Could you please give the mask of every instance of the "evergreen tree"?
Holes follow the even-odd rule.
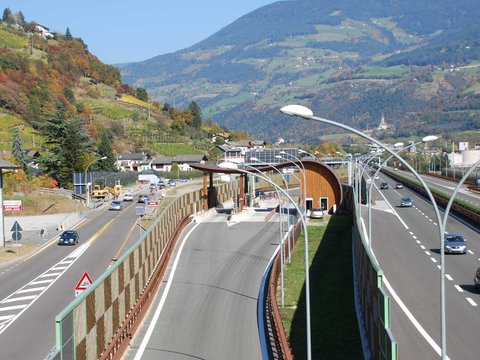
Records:
[[[202,115],[200,106],[194,101],[192,101],[189,106],[189,108],[194,118],[193,123],[193,127],[198,128],[200,128],[202,124]]]
[[[72,39],[72,37],[69,27],[67,27],[65,34],[65,38],[68,39]]]
[[[6,24],[11,25],[15,24],[15,18],[11,10],[8,7],[4,9],[2,20],[6,23]]]
[[[136,97],[140,100],[147,102],[148,102],[148,94],[145,88],[138,87],[136,91]]]
[[[104,160],[97,163],[97,168],[104,171],[113,172],[117,171],[116,162],[116,158],[112,147],[113,141],[113,137],[112,133],[108,129],[102,133],[98,147],[98,153],[100,157],[108,157]]]
[[[48,154],[42,158],[42,166],[46,168],[46,173],[57,179],[61,187],[69,187],[72,183],[72,176],[73,172],[84,172],[88,155],[92,152],[92,147],[90,139],[84,127],[83,121],[78,119],[67,120],[65,108],[61,105],[58,105],[56,113],[50,118],[39,128],[45,139],[45,143],[49,150]]]
[[[21,11],[20,11],[15,14],[16,22],[17,24],[23,28],[25,27],[26,23],[25,17]]]
[[[27,169],[27,164],[25,152],[23,148],[23,142],[20,137],[18,131],[15,131],[14,135],[13,136],[12,153],[17,162],[18,162],[26,172]]]

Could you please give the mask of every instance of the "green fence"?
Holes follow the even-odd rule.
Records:
[[[162,212],[154,223],[134,246],[133,246],[90,287],[64,309],[61,313],[56,316],[56,341],[57,353],[50,359],[71,360],[95,359],[100,358],[115,336],[119,336],[119,332],[123,323],[141,296],[157,266],[164,258],[165,251],[177,228],[186,217],[193,215],[195,210],[201,209],[204,201],[201,190],[197,190],[179,197]],[[238,183],[229,183],[217,186],[217,198],[220,203],[230,199],[238,193]]]

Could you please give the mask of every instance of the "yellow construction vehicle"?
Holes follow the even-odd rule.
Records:
[[[108,186],[103,188],[99,185],[94,185],[91,196],[92,198],[96,198],[103,199],[112,194],[114,195],[114,189]]]

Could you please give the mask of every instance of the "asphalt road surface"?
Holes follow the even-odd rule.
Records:
[[[264,222],[264,214],[259,213],[237,223],[227,222],[227,214],[218,214],[203,223],[192,225],[184,231],[184,235],[179,241],[178,251],[172,260],[172,266],[164,281],[156,300],[124,359],[261,359],[261,353],[257,322],[257,302],[261,279],[268,263],[279,243],[278,222]]]
[[[399,344],[399,355],[402,360],[425,359],[438,359],[440,355],[441,334],[440,321],[440,243],[438,223],[430,203],[406,188],[397,190],[392,188],[395,182],[384,174],[376,182],[377,189],[381,181],[387,181],[391,188],[387,190],[374,190],[372,198],[375,202],[372,213],[372,245],[373,251],[386,277],[392,305],[392,331]],[[446,231],[461,233],[467,240],[468,252],[464,255],[445,255],[445,281],[447,354],[450,359],[479,359],[480,345],[478,334],[480,327],[480,295],[473,286],[473,279],[475,271],[480,264],[480,237],[478,233],[449,215]],[[405,196],[410,197],[413,201],[413,208],[400,208],[400,199]],[[362,214],[366,227],[367,221],[367,207],[362,205]]]

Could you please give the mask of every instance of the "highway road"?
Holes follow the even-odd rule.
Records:
[[[45,359],[53,348],[55,343],[55,316],[74,299],[74,288],[84,272],[88,271],[94,282],[112,263],[112,259],[118,257],[139,239],[140,229],[136,224],[135,208],[137,203],[124,203],[126,207],[121,211],[109,211],[107,206],[93,212],[78,228],[80,242],[75,246],[57,246],[57,239],[51,241],[47,247],[18,263],[0,269],[0,346],[2,359]]]
[[[257,322],[257,302],[261,279],[267,265],[278,246],[279,241],[278,222],[272,221],[264,223],[265,214],[259,213],[237,223],[227,222],[227,214],[217,214],[204,223],[192,225],[184,231],[184,235],[179,241],[178,253],[173,257],[170,272],[166,277],[148,316],[141,326],[124,359],[211,359],[262,359]]]
[[[440,244],[437,221],[431,204],[408,189],[393,189],[395,182],[382,173],[376,183],[378,188],[381,181],[387,181],[391,188],[387,190],[375,190],[372,197],[375,202],[372,213],[372,245],[373,251],[385,275],[388,290],[392,299],[392,325],[393,333],[399,344],[399,355],[402,360],[417,359],[438,359],[440,355]],[[480,264],[480,237],[478,233],[449,216],[447,231],[462,233],[467,240],[468,252],[464,255],[445,255],[445,261],[447,354],[450,359],[478,359],[480,352],[480,343],[477,339],[480,321],[480,295],[473,286],[473,279],[475,271]],[[400,198],[408,195],[413,201],[413,208],[400,208]],[[362,215],[367,225],[367,207],[362,206]]]
[[[457,184],[455,182],[422,174],[422,177],[429,187],[448,194],[452,194]],[[472,205],[480,207],[480,194],[473,192],[469,190],[466,185],[462,185],[456,197],[458,199],[460,199]],[[406,171],[402,171],[398,170],[398,173],[403,176],[406,176],[413,179],[414,177],[410,172]],[[456,180],[459,181],[461,178],[461,172]]]

